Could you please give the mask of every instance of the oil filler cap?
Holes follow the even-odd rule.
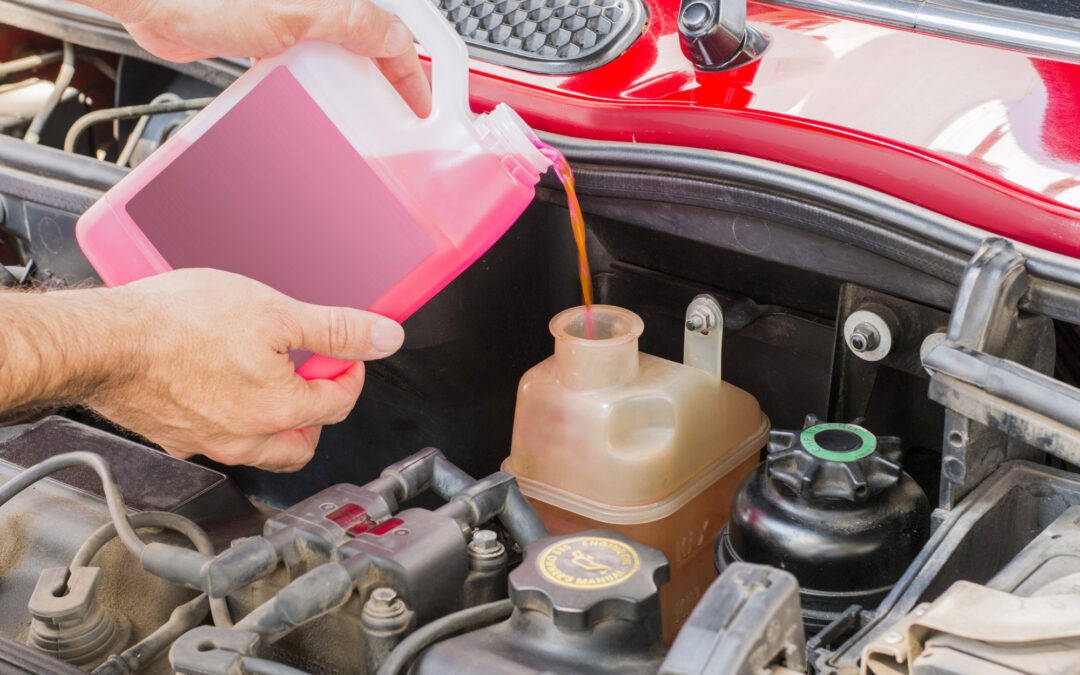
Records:
[[[571,535],[552,537],[535,541],[525,549],[523,562],[509,575],[510,597],[517,608],[536,611],[549,615],[557,626],[572,630],[584,630],[602,621],[616,619],[639,621],[659,616],[659,586],[669,580],[669,566],[666,556],[658,549],[638,543],[615,531],[599,530]]]
[[[767,463],[768,475],[771,480],[785,485],[799,495],[810,498],[839,499],[854,502],[860,502],[897,484],[902,473],[900,440],[895,437],[878,437],[857,423],[823,423],[812,415],[807,417],[803,429],[794,431],[775,430],[770,435]]]

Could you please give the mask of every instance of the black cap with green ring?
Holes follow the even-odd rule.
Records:
[[[802,430],[799,439],[802,447],[813,456],[825,460],[843,462],[852,462],[872,454],[877,449],[877,438],[863,427],[846,423],[821,423]]]
[[[879,437],[857,423],[822,422],[814,416],[808,416],[802,430],[771,431],[767,463],[768,476],[771,480],[807,498],[839,499],[856,502],[864,501],[897,483],[902,471],[900,461],[900,440],[894,437]]]

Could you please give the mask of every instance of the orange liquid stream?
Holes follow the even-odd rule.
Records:
[[[572,231],[577,247],[579,262],[579,275],[585,309],[585,331],[587,339],[594,339],[595,331],[592,309],[593,301],[593,290],[586,248],[585,223],[576,192],[574,178],[571,168],[563,154],[554,148],[540,141],[536,141],[537,148],[547,157],[552,160],[556,174],[566,190]]]

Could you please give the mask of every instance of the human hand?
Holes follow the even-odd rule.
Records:
[[[118,19],[143,48],[164,59],[183,62],[214,56],[252,57],[259,58],[277,55],[298,42],[313,39],[339,44],[356,53],[374,58],[383,74],[418,115],[427,116],[431,105],[430,86],[421,68],[410,32],[400,20],[366,0],[78,0]]]
[[[379,359],[398,350],[405,336],[400,326],[389,319],[358,310],[317,306],[296,301],[264,285],[241,276],[213,270],[191,269],[170,272],[105,291],[117,317],[113,337],[119,351],[105,380],[88,399],[89,405],[107,418],[146,437],[180,459],[199,453],[227,465],[246,464],[273,471],[290,472],[300,469],[312,458],[322,426],[342,421],[352,409],[364,382],[364,363],[356,363],[334,380],[305,380],[295,373],[289,350],[307,350],[335,358],[356,361]]]

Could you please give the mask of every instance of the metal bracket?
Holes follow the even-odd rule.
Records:
[[[721,374],[721,357],[724,322],[723,310],[715,298],[707,294],[697,295],[687,308],[685,318],[684,349],[683,364],[704,371],[719,381]]]
[[[944,311],[854,284],[845,284],[840,290],[837,314],[837,330],[834,340],[828,408],[825,417],[830,421],[846,421],[864,417],[877,434],[902,436],[907,447],[938,448],[944,415],[940,408],[925,398],[925,382],[928,377],[920,359],[920,348],[929,335],[944,335],[949,315]],[[864,322],[876,331],[879,339],[876,349],[868,342],[860,353],[853,339]],[[927,421],[924,426],[913,429],[908,421],[913,418]],[[888,350],[882,348],[886,331],[889,335]]]
[[[1024,440],[1026,435],[1001,423],[1003,417],[990,415],[977,401],[985,401],[987,394],[976,386],[948,380],[952,374],[941,363],[942,348],[963,349],[988,355],[1001,356],[1031,367],[1027,370],[1034,374],[1051,372],[1054,354],[1052,322],[1043,316],[1020,316],[1018,305],[1029,289],[1025,259],[1007,239],[994,238],[986,240],[972,258],[959,286],[945,342],[927,353],[923,363],[932,371],[930,398],[946,407],[939,507],[949,510],[1006,459],[1021,458],[1038,459],[1039,453],[1025,443],[1010,443],[1009,435]]]

